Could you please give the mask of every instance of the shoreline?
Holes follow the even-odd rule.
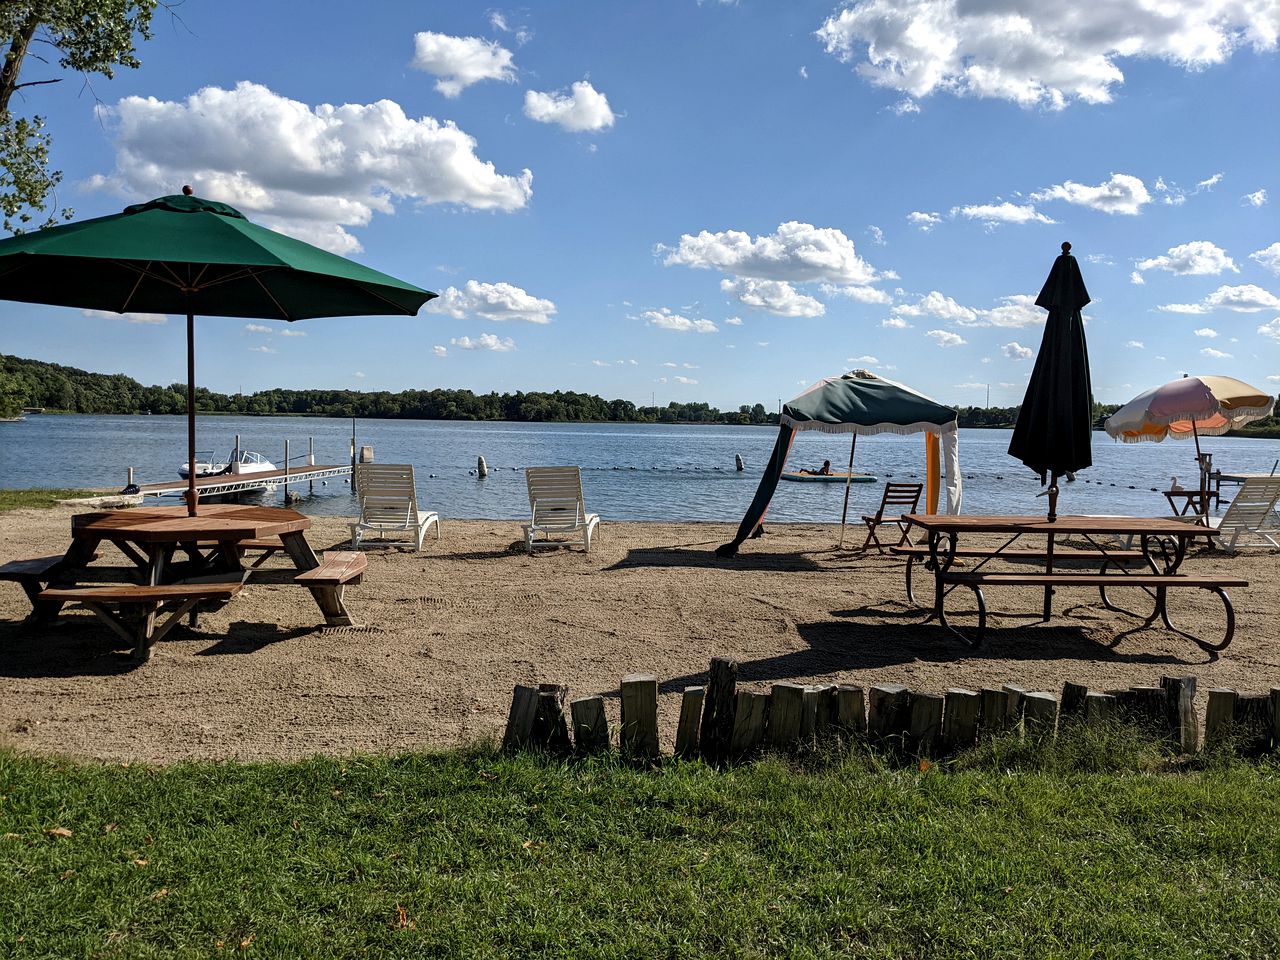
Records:
[[[1217,659],[1169,631],[1126,632],[1136,623],[1101,609],[1089,591],[1063,592],[1049,624],[1032,619],[1041,597],[1036,590],[1003,590],[992,599],[999,616],[982,651],[971,651],[906,603],[900,559],[836,550],[837,524],[772,524],[766,537],[746,542],[736,560],[720,560],[712,551],[732,536],[737,523],[602,522],[589,555],[578,548],[546,549],[528,557],[517,520],[445,520],[440,542],[429,538],[422,553],[371,546],[365,582],[348,590],[347,603],[362,627],[318,629],[319,614],[306,592],[290,586],[250,585],[224,609],[201,615],[198,628],[178,627],[156,646],[150,663],[134,667],[112,633],[85,611],[70,611],[55,628],[34,634],[20,624],[31,607],[17,584],[0,583],[0,668],[7,694],[0,702],[0,742],[24,753],[167,763],[191,758],[265,760],[447,748],[502,735],[514,684],[565,683],[570,697],[604,695],[611,725],[618,723],[618,682],[629,672],[658,676],[661,747],[670,753],[683,687],[702,683],[713,655],[738,660],[743,688],[765,690],[774,682],[878,684],[899,683],[927,692],[1008,684],[1057,692],[1066,680],[1102,689],[1157,683],[1162,675],[1196,675],[1199,709],[1212,685],[1252,691],[1280,684],[1280,589],[1275,551],[1235,556],[1198,551],[1185,562],[1189,573],[1231,572],[1252,582],[1232,595],[1237,614],[1236,639]],[[7,512],[0,527],[0,562],[64,550],[72,509]],[[1174,619],[1186,629],[1217,629],[1222,606],[1209,597],[1175,602]],[[317,517],[307,537],[317,551],[350,548],[345,517]]]

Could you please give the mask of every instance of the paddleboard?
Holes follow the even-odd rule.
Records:
[[[811,482],[844,483],[851,476],[846,472],[833,472],[829,474],[823,474],[792,472],[784,472],[781,476],[782,480],[797,482]],[[851,483],[869,483],[877,481],[877,477],[865,474],[853,473]]]

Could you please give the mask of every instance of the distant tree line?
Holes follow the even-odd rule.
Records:
[[[371,419],[498,420],[521,422],[636,422],[734,424],[777,424],[777,415],[769,413],[762,404],[742,405],[735,411],[722,411],[705,403],[671,403],[666,406],[639,406],[627,400],[605,398],[571,391],[474,394],[471,390],[448,389],[362,392],[347,390],[266,390],[247,395],[216,393],[204,388],[196,388],[196,410],[203,414],[298,415]],[[186,411],[186,384],[145,386],[124,375],[95,373],[44,362],[0,355],[0,416],[7,405],[16,413],[23,407],[39,407],[52,411],[91,414],[180,414]]]

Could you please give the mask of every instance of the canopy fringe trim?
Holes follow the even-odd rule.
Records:
[[[833,434],[848,434],[855,433],[861,436],[869,436],[886,433],[901,435],[913,435],[925,432],[943,435],[957,432],[957,420],[942,424],[925,421],[920,421],[908,424],[883,423],[870,425],[849,423],[833,424],[820,421],[797,419],[785,413],[781,417],[781,423],[797,430],[811,430]]]

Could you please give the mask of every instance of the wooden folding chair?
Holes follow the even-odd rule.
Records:
[[[862,520],[868,527],[868,537],[860,549],[864,551],[873,543],[879,553],[884,553],[884,546],[876,535],[876,528],[883,523],[895,524],[900,530],[901,535],[894,547],[908,542],[909,524],[902,520],[902,515],[915,512],[923,490],[923,484],[915,483],[900,483],[886,482],[881,504],[874,516],[863,515]]]

